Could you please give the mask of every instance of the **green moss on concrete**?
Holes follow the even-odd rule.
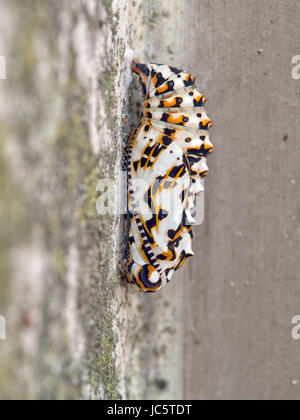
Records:
[[[93,389],[94,397],[116,398],[117,394],[118,377],[114,353],[116,341],[113,329],[113,321],[114,315],[112,305],[116,291],[116,284],[112,277],[114,253],[112,237],[114,233],[114,216],[99,216],[96,211],[96,203],[98,196],[96,190],[99,180],[114,173],[115,156],[104,150],[97,156],[92,152],[87,130],[83,120],[87,110],[87,104],[83,101],[79,104],[74,100],[71,94],[66,104],[68,123],[62,130],[63,135],[58,144],[59,150],[66,155],[67,163],[67,181],[69,188],[77,189],[77,203],[74,212],[78,226],[78,234],[80,254],[80,292],[81,320],[88,345],[87,354],[89,377],[89,383]],[[113,97],[109,95],[106,112],[111,112],[110,108],[113,104]],[[112,88],[113,80],[109,79],[109,87]]]
[[[114,237],[115,233],[115,215],[100,216],[96,212],[96,202],[98,198],[96,187],[100,179],[106,178],[114,180],[116,162],[118,158],[120,141],[116,124],[116,90],[117,62],[120,53],[124,55],[124,46],[116,51],[111,51],[110,58],[107,68],[99,77],[99,86],[105,102],[105,107],[106,123],[110,131],[112,143],[107,151],[103,146],[100,154],[96,157],[92,152],[89,140],[84,135],[80,135],[84,127],[84,117],[86,110],[86,104],[81,103],[81,107],[77,108],[71,99],[66,108],[70,110],[73,130],[78,133],[68,133],[66,137],[77,138],[70,148],[69,159],[69,167],[72,174],[71,179],[77,179],[80,186],[80,198],[76,212],[78,217],[81,261],[81,282],[80,301],[82,320],[88,346],[87,355],[89,375],[89,382],[93,389],[93,394],[95,398],[103,397],[109,399],[121,398],[118,394],[119,374],[116,367],[116,357],[115,353],[117,338],[113,328],[116,315],[113,305],[119,285],[119,278],[117,274]],[[118,22],[118,16],[108,16],[113,22]]]
[[[9,86],[10,92],[26,98],[27,107],[8,121],[8,133],[17,139],[17,147],[24,165],[24,173],[32,175],[32,187],[28,194],[23,191],[21,186],[14,186],[13,195],[18,197],[5,202],[5,211],[12,214],[22,238],[11,236],[20,245],[29,241],[34,227],[38,227],[50,264],[39,309],[42,320],[41,334],[38,338],[38,353],[29,361],[17,336],[14,343],[15,352],[10,359],[0,364],[0,398],[15,389],[15,397],[26,398],[83,399],[85,385],[92,387],[94,398],[122,398],[118,393],[119,375],[116,365],[116,349],[117,339],[114,329],[116,313],[113,304],[120,281],[117,271],[114,240],[116,220],[115,215],[99,216],[96,211],[97,194],[96,189],[99,179],[107,177],[114,179],[116,162],[120,153],[120,133],[124,129],[117,126],[116,80],[118,65],[124,58],[125,47],[123,41],[114,39],[115,50],[111,51],[107,67],[99,77],[99,86],[105,101],[105,114],[112,141],[111,147],[102,149],[100,154],[95,156],[90,143],[88,122],[89,114],[89,94],[76,75],[76,47],[73,43],[75,37],[70,36],[70,52],[69,73],[64,87],[57,82],[57,63],[59,59],[56,43],[61,29],[56,18],[59,7],[57,1],[41,2],[37,0],[28,0],[25,6],[17,0],[10,0],[12,7],[21,20],[10,47],[15,57],[14,69]],[[66,302],[67,288],[68,254],[71,244],[76,244],[79,251],[79,293],[76,308],[84,336],[86,348],[82,363],[74,366],[70,349],[70,341],[64,320],[60,317]],[[10,277],[9,257],[11,246],[7,236],[0,241],[0,273],[1,299],[8,304],[13,301],[9,288],[5,289],[3,279]],[[37,72],[41,60],[38,44],[47,47],[50,72],[46,85],[42,89]],[[113,16],[111,1],[104,0],[108,21],[115,39],[119,22],[119,15]],[[0,187],[4,188],[8,173],[2,152],[2,144],[0,131]],[[25,381],[19,384],[16,374],[26,364],[32,375],[33,387]],[[41,155],[35,155],[32,150],[31,141],[38,133],[46,144],[41,149]],[[59,111],[55,116],[49,111],[59,101]],[[75,28],[77,16],[70,12]],[[98,25],[92,24],[93,30],[101,30]],[[51,139],[48,130],[49,120],[51,124]],[[46,194],[47,206],[41,198]]]
[[[111,2],[111,0],[102,0],[104,6],[106,10],[108,17],[108,19],[110,22],[113,16],[112,0]]]
[[[162,24],[162,18],[169,18],[169,14],[170,15],[168,10],[159,11],[155,10],[154,10],[149,14],[145,15],[143,18],[143,24],[148,26],[150,29],[154,29],[158,24]]]

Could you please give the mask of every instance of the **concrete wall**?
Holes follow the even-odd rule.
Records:
[[[3,198],[0,205],[1,230],[0,237],[0,314],[7,318],[7,341],[0,341],[0,398],[80,398],[299,399],[300,374],[299,343],[291,339],[291,318],[300,312],[299,295],[299,145],[297,141],[300,82],[291,78],[292,57],[300,54],[297,29],[300,12],[298,1],[252,0],[173,0],[169,3],[158,0],[93,0],[75,1],[6,0],[3,4],[0,20],[0,54],[7,58],[7,81],[0,81],[0,182]],[[206,215],[204,224],[196,229],[195,257],[165,290],[155,296],[141,296],[124,284],[120,270],[123,241],[122,217],[116,212],[120,197],[117,190],[112,196],[113,213],[102,218],[95,212],[98,179],[109,178],[119,184],[121,180],[120,163],[123,142],[136,118],[140,102],[140,94],[136,79],[132,84],[128,66],[134,53],[142,61],[166,62],[183,67],[197,76],[198,86],[209,98],[208,110],[215,123],[211,133],[216,150],[209,163],[211,170],[206,185]]]
[[[207,182],[206,221],[197,232],[198,256],[189,267],[184,295],[185,306],[184,313],[184,396],[193,398],[298,399],[300,379],[299,343],[291,339],[291,318],[299,313],[300,269],[299,249],[300,241],[299,219],[300,151],[299,142],[300,122],[299,117],[300,83],[291,77],[292,57],[299,54],[298,29],[300,6],[298,1],[231,1],[191,1],[184,17],[187,27],[195,28],[195,32],[187,30],[184,35],[191,57],[189,63],[210,99],[210,111],[216,124],[212,132],[217,151],[211,161],[211,174]]]

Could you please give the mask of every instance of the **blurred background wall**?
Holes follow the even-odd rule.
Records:
[[[292,58],[300,54],[298,21],[300,17],[300,6],[296,0],[174,0],[169,4],[160,0],[72,0],[1,0],[0,32],[0,55],[6,58],[6,80],[0,80],[0,287],[0,313],[7,319],[7,341],[0,341],[0,399],[150,398],[189,399],[298,399],[300,383],[300,343],[291,338],[291,318],[300,313],[299,202],[299,128],[300,81],[292,77]],[[206,182],[205,223],[196,229],[195,256],[166,289],[154,296],[141,296],[125,285],[120,270],[124,243],[122,219],[117,210],[120,197],[118,189],[112,191],[113,212],[105,217],[96,213],[97,182],[105,177],[120,185],[120,163],[123,143],[137,115],[141,100],[137,80],[132,81],[128,69],[133,52],[142,61],[165,62],[185,68],[197,77],[197,86],[209,98],[208,111],[215,123],[211,133],[216,149],[209,162],[211,171]]]

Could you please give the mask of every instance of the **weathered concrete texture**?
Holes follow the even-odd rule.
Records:
[[[110,178],[120,183],[120,163],[123,142],[136,118],[141,101],[140,90],[136,80],[132,87],[129,105],[127,91],[131,77],[128,73],[128,64],[133,55],[129,48],[134,48],[137,57],[143,61],[173,61],[171,55],[181,51],[179,32],[176,36],[177,51],[171,49],[174,38],[170,30],[180,17],[181,2],[173,13],[171,7],[158,2],[126,1],[105,2],[89,1],[64,2],[59,8],[55,0],[45,3],[31,0],[30,6],[8,1],[5,8],[8,24],[6,57],[11,65],[4,93],[6,100],[2,121],[3,132],[2,149],[7,165],[2,177],[8,194],[10,190],[6,179],[12,179],[14,201],[11,205],[7,195],[5,208],[14,218],[18,216],[18,224],[11,218],[12,233],[2,238],[2,260],[11,264],[2,264],[3,283],[11,285],[9,294],[3,300],[2,312],[7,316],[10,334],[7,343],[1,343],[2,359],[1,392],[3,396],[30,398],[180,398],[182,394],[182,302],[183,284],[179,282],[169,287],[168,292],[151,297],[141,295],[123,285],[118,271],[123,249],[122,220],[117,213],[103,218],[96,214],[96,188],[99,178]],[[120,199],[115,192],[115,206]],[[127,126],[124,122],[127,117],[131,120]]]
[[[299,343],[291,340],[291,318],[300,311],[299,207],[300,161],[299,130],[300,83],[291,78],[291,61],[293,56],[299,53],[299,30],[300,6],[297,0],[282,1],[192,0],[183,16],[187,30],[183,33],[187,65],[198,77],[198,83],[209,97],[209,111],[216,123],[211,135],[217,150],[210,163],[211,172],[206,185],[206,221],[197,231],[196,249],[198,256],[189,267],[187,283],[184,292],[184,397],[200,399],[299,399],[300,370]]]
[[[28,0],[27,2],[11,1],[3,2],[3,25],[7,21],[3,54],[8,62],[8,78],[1,86],[1,186],[4,192],[1,203],[1,312],[7,319],[9,340],[0,343],[0,398],[66,399],[83,398],[119,398],[119,376],[116,352],[119,331],[116,323],[120,284],[118,273],[118,242],[116,234],[119,222],[116,212],[101,218],[96,212],[96,187],[99,180],[107,177],[113,180],[117,177],[123,138],[122,104],[117,103],[119,97],[124,97],[123,58],[125,48],[117,27],[120,6],[124,9],[125,3],[121,0],[114,11],[110,2],[86,1],[47,1]]]

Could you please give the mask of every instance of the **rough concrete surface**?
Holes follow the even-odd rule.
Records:
[[[298,30],[300,6],[296,0],[171,0],[113,0],[1,0],[0,33],[0,53],[7,61],[7,80],[0,80],[0,223],[0,313],[7,319],[7,341],[0,341],[0,399],[45,399],[299,399],[300,375],[299,343],[291,338],[291,318],[300,313],[299,204],[299,121],[300,81],[292,78],[292,57],[300,54]],[[100,179],[110,179],[117,187],[122,183],[121,160],[124,141],[136,119],[141,102],[139,87],[135,78],[132,82],[128,64],[134,55],[141,61],[165,62],[185,68],[197,77],[198,87],[209,97],[208,110],[216,125],[211,131],[216,150],[209,163],[211,171],[206,182],[206,220],[196,231],[195,256],[164,290],[154,296],[143,296],[125,285],[122,274],[123,219],[117,210],[121,201],[119,188],[111,189],[112,213],[103,217],[96,213],[97,185]]]
[[[190,303],[184,306],[184,396],[189,398],[240,399],[300,399],[300,343],[291,339],[291,318],[300,311],[299,207],[300,177],[299,170],[300,148],[298,139],[300,128],[299,112],[300,98],[300,83],[291,77],[292,57],[299,54],[298,29],[300,6],[298,1],[191,1],[184,17],[186,24],[196,32],[185,32],[184,38],[191,51],[189,65],[199,76],[199,81],[209,97],[210,110],[216,126],[212,131],[216,152],[210,163],[211,172],[206,185],[206,221],[197,231],[196,249],[200,252],[187,271],[188,280],[184,293],[184,301]]]

